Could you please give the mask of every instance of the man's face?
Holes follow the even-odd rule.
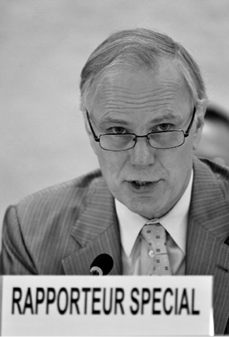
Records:
[[[158,71],[147,71],[143,70],[135,71],[120,71],[106,77],[98,87],[90,105],[89,111],[92,125],[97,135],[105,133],[134,133],[138,135],[144,135],[152,131],[160,131],[172,129],[181,129],[186,130],[191,119],[194,106],[192,102],[186,85],[175,64],[163,61]],[[90,140],[94,151],[98,158],[103,175],[113,196],[126,206],[132,211],[147,218],[158,218],[167,213],[179,199],[187,187],[190,177],[192,166],[192,148],[197,146],[201,133],[202,119],[198,110],[189,136],[181,147],[169,149],[157,149],[150,147],[146,138],[138,138],[135,147],[126,151],[116,152],[102,150],[90,133]]]

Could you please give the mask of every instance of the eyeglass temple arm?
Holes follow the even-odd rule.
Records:
[[[187,129],[184,133],[184,137],[188,137],[189,135],[189,133],[193,123],[196,111],[196,107],[194,105],[194,108],[191,120],[189,125]]]
[[[188,137],[189,135],[190,130],[192,126],[194,120],[196,109],[196,107],[194,107],[194,108],[191,120],[189,125],[187,129],[184,133],[184,137]],[[88,111],[86,109],[86,114],[89,125],[95,141],[98,142],[99,142],[99,138],[95,133],[90,120]]]
[[[95,141],[98,142],[99,142],[99,138],[95,133],[90,120],[88,111],[86,109],[86,114],[89,125]]]

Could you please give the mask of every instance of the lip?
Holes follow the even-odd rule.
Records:
[[[128,183],[132,190],[141,192],[142,191],[152,191],[158,183],[160,181],[151,181],[135,180],[130,180],[132,181],[128,181]]]

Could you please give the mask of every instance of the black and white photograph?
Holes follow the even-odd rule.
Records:
[[[229,0],[0,0],[0,100],[1,104],[0,147],[0,335],[47,335],[104,336],[229,335],[229,37]]]

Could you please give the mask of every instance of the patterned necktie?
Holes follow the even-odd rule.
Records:
[[[164,228],[158,223],[152,223],[149,221],[142,229],[141,233],[142,235],[142,240],[146,241],[142,243],[141,262],[142,270],[141,274],[152,275],[171,275],[171,271],[170,266],[167,249],[166,242],[166,233]]]

